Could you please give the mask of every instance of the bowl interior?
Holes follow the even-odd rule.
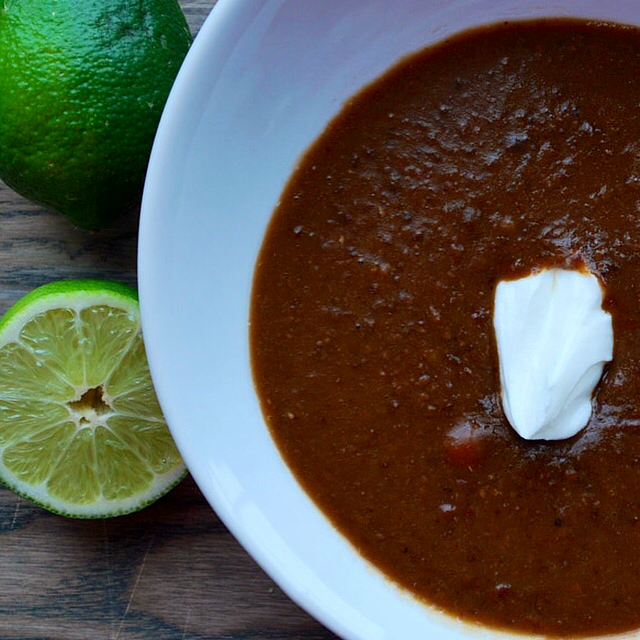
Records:
[[[299,157],[350,95],[406,54],[466,28],[505,19],[570,15],[632,23],[640,22],[640,2],[630,0],[604,4],[599,0],[342,0],[336,3],[313,0],[219,0],[196,40],[170,96],[155,142],[145,190],[140,232],[139,276],[143,324],[149,359],[158,395],[177,443],[198,485],[231,531],[290,596],[341,637],[362,640],[480,637],[503,635],[457,623],[425,607],[397,589],[358,556],[304,494],[281,459],[264,424],[252,383],[248,346],[248,310],[254,265],[264,231],[283,187]]]

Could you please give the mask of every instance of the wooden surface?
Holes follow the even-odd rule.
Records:
[[[190,477],[164,499],[135,515],[100,521],[70,520],[50,514],[0,487],[0,639],[154,640],[253,639],[277,640],[325,639],[336,638],[291,602],[245,553],[213,512]],[[71,227],[64,218],[33,205],[0,184],[0,312],[32,288],[55,279],[96,277],[136,284],[137,217],[121,224],[114,230],[91,235]],[[197,32],[215,0],[181,0],[193,33]]]

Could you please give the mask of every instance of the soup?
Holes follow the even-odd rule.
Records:
[[[640,354],[640,53],[640,31],[621,25],[555,19],[494,25],[468,32],[407,58],[352,99],[305,155],[288,184],[270,224],[256,267],[251,314],[251,354],[256,386],[272,436],[300,483],[357,550],[398,584],[429,603],[466,620],[514,631],[562,635],[613,633],[640,627]],[[555,442],[525,441],[508,425],[501,408],[499,369],[491,316],[496,283],[545,267],[572,267],[585,264],[604,284],[615,335],[614,357],[595,395],[590,423],[574,438]]]

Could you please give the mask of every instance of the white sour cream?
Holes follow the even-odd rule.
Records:
[[[592,394],[602,375],[604,366],[613,357],[613,332],[611,316],[602,309],[603,291],[598,278],[587,271],[550,269],[517,280],[501,281],[496,288],[493,320],[498,349],[503,409],[510,424],[525,439],[559,440],[573,436],[588,423],[592,409]]]

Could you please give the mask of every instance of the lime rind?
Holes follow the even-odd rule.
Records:
[[[125,284],[109,281],[90,279],[81,280],[67,280],[52,282],[41,286],[29,292],[13,304],[0,320],[0,345],[16,340],[17,336],[15,332],[20,330],[27,320],[43,311],[47,311],[53,308],[63,308],[79,310],[87,307],[87,296],[91,295],[92,304],[113,304],[117,302],[124,308],[129,308],[138,315],[138,296],[135,289]]]
[[[62,500],[52,499],[51,495],[45,484],[31,485],[26,490],[24,483],[12,478],[12,474],[7,474],[0,463],[0,477],[4,486],[18,495],[51,512],[70,518],[86,519],[109,518],[125,515],[139,511],[155,502],[174,488],[185,478],[188,472],[186,468],[182,466],[162,475],[156,475],[153,481],[144,492],[125,498],[113,500],[103,497],[85,505],[69,504]]]
[[[105,517],[124,514],[141,509],[165,494],[185,477],[187,470],[172,439],[153,389],[140,328],[138,303],[135,289],[106,281],[82,280],[60,282],[40,287],[17,302],[0,321],[0,481],[17,493],[54,512],[73,517]]]

